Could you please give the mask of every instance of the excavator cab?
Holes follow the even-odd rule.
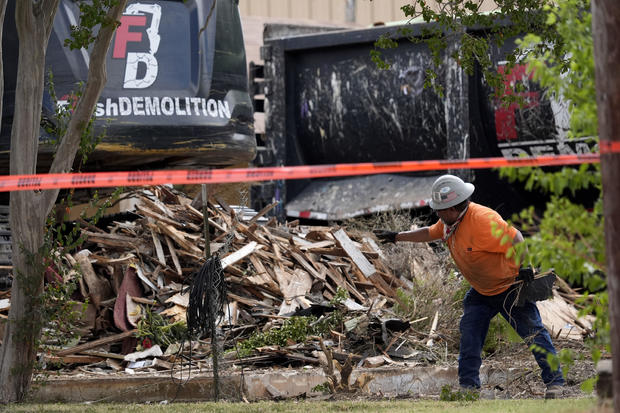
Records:
[[[220,166],[248,163],[256,154],[252,103],[249,95],[245,51],[237,2],[233,0],[198,0],[138,1],[130,0],[121,18],[107,55],[107,82],[96,106],[95,135],[103,136],[83,170],[112,170]],[[90,55],[86,50],[72,50],[63,44],[70,35],[70,26],[79,24],[79,4],[71,0],[61,0],[47,49],[46,70],[53,80],[44,96],[38,170],[45,172],[53,156],[55,136],[59,127],[57,109],[63,107],[69,109],[76,100],[81,82],[86,82]],[[19,43],[13,17],[16,0],[10,0],[7,9],[3,37],[5,84],[2,126],[0,140],[1,173],[8,173],[11,126],[13,115]]]

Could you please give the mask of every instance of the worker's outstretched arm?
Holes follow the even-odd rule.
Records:
[[[401,232],[396,235],[396,241],[415,242],[427,242],[435,240],[430,235],[429,227],[423,227],[411,231]]]

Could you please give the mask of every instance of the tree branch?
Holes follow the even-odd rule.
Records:
[[[212,4],[209,12],[204,25],[203,26],[200,30],[199,32],[199,36],[201,35],[203,31],[207,29],[208,25],[214,11],[217,1],[218,0],[214,0]]]
[[[41,0],[38,2],[34,2],[32,10],[33,15],[39,19],[43,20],[44,25],[45,33],[49,33],[53,25],[54,19],[60,0]]]

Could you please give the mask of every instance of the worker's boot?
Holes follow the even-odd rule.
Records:
[[[554,399],[561,398],[563,395],[563,391],[564,387],[560,385],[551,385],[547,387],[545,394],[545,399]]]

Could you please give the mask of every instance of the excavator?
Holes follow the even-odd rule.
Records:
[[[247,63],[237,0],[129,0],[107,54],[107,82],[95,109],[94,136],[101,136],[101,141],[80,170],[89,171],[131,170],[169,168],[204,168],[246,164],[254,159],[256,152],[252,103],[248,89]],[[63,44],[70,35],[70,27],[79,24],[79,1],[61,0],[55,19],[46,55],[46,70],[49,79],[44,96],[39,140],[38,171],[45,172],[51,163],[62,111],[70,108],[88,75],[89,57],[87,50],[72,50]],[[9,0],[3,27],[2,54],[4,73],[4,90],[0,139],[0,175],[9,174],[11,129],[13,120],[19,43],[14,19],[16,0]],[[4,276],[10,267],[11,239],[8,224],[8,193],[0,193],[0,289],[8,288],[8,279]]]
[[[122,16],[107,56],[108,80],[96,106],[95,135],[104,134],[84,169],[95,171],[110,170],[224,166],[246,163],[255,158],[256,146],[253,125],[253,109],[249,93],[245,51],[237,2],[233,0],[182,0],[138,1],[130,0]],[[79,24],[79,1],[61,0],[47,50],[46,68],[50,81],[44,97],[40,141],[39,164],[42,171],[51,161],[58,109],[70,106],[87,76],[89,56],[86,50],[71,50],[63,44],[70,35],[70,27]],[[3,36],[4,91],[2,127],[0,134],[0,174],[7,174],[19,45],[13,16],[16,0],[10,0],[7,7]]]

